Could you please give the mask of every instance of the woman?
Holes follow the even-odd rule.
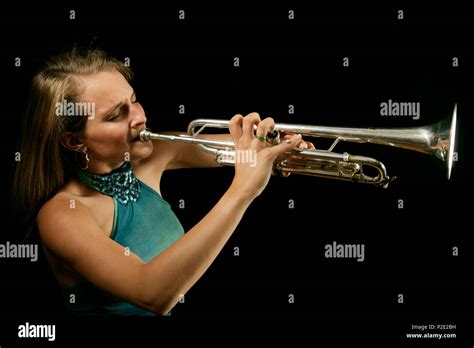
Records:
[[[131,315],[165,315],[206,271],[231,235],[251,202],[263,191],[269,180],[275,158],[293,147],[313,147],[298,135],[287,135],[281,144],[272,147],[263,139],[275,124],[271,118],[261,119],[256,112],[246,116],[236,115],[230,120],[230,135],[214,135],[210,137],[235,141],[237,150],[256,151],[257,164],[236,163],[233,182],[213,209],[195,226],[185,234],[178,220],[160,194],[160,177],[165,170],[189,167],[216,167],[215,159],[191,145],[162,141],[139,142],[139,133],[146,125],[147,118],[130,84],[131,71],[117,60],[108,57],[101,51],[78,52],[74,50],[50,61],[34,78],[31,98],[24,125],[21,147],[22,160],[15,169],[14,192],[18,203],[30,214],[31,224],[38,230],[43,249],[53,272],[64,293],[67,307],[76,314]],[[258,125],[255,135],[253,125]]]

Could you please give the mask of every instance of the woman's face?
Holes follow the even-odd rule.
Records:
[[[114,71],[102,72],[89,76],[81,77],[81,81],[84,88],[80,98],[82,102],[95,103],[95,115],[87,120],[86,126],[81,138],[82,142],[87,148],[87,152],[90,160],[89,165],[89,170],[98,173],[106,173],[118,167],[125,161],[136,161],[149,157],[153,150],[152,142],[143,143],[139,139],[139,132],[144,128],[147,120],[142,106],[138,103],[133,89],[121,73]]]

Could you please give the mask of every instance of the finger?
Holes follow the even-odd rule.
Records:
[[[305,141],[300,141],[297,145],[297,147],[301,150],[307,150],[308,148],[308,146]]]
[[[311,142],[306,141],[302,139],[297,145],[297,149],[298,148],[302,150],[315,150],[315,147],[313,143]],[[296,133],[285,133],[285,135],[281,138],[284,140],[291,139],[291,137]]]
[[[251,113],[244,117],[243,124],[243,137],[245,141],[249,144],[254,138],[254,125],[258,125],[261,121],[260,117],[258,113]]]
[[[270,116],[259,123],[257,128],[256,135],[260,137],[266,138],[268,133],[274,129],[275,125],[274,121]],[[256,138],[254,140],[267,144],[266,140],[265,142],[264,142]]]
[[[240,139],[241,138],[243,133],[242,129],[242,125],[244,117],[239,114],[237,114],[233,116],[229,122],[229,131],[233,140],[234,144],[238,144],[237,143]]]
[[[284,153],[296,147],[299,142],[301,141],[302,137],[300,134],[295,134],[291,139],[287,139],[279,144],[268,149],[270,153],[270,158],[271,156],[273,160]]]

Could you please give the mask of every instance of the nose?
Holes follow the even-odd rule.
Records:
[[[134,128],[139,128],[139,129],[143,128],[147,121],[144,110],[141,106],[136,104],[132,104],[130,112],[132,117],[131,123],[131,127]]]

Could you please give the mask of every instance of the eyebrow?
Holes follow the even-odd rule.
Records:
[[[117,109],[121,107],[124,103],[123,101],[117,104],[109,109],[109,110],[104,113],[104,117],[106,117],[111,114]],[[131,100],[135,96],[135,92],[136,91],[132,90]]]

